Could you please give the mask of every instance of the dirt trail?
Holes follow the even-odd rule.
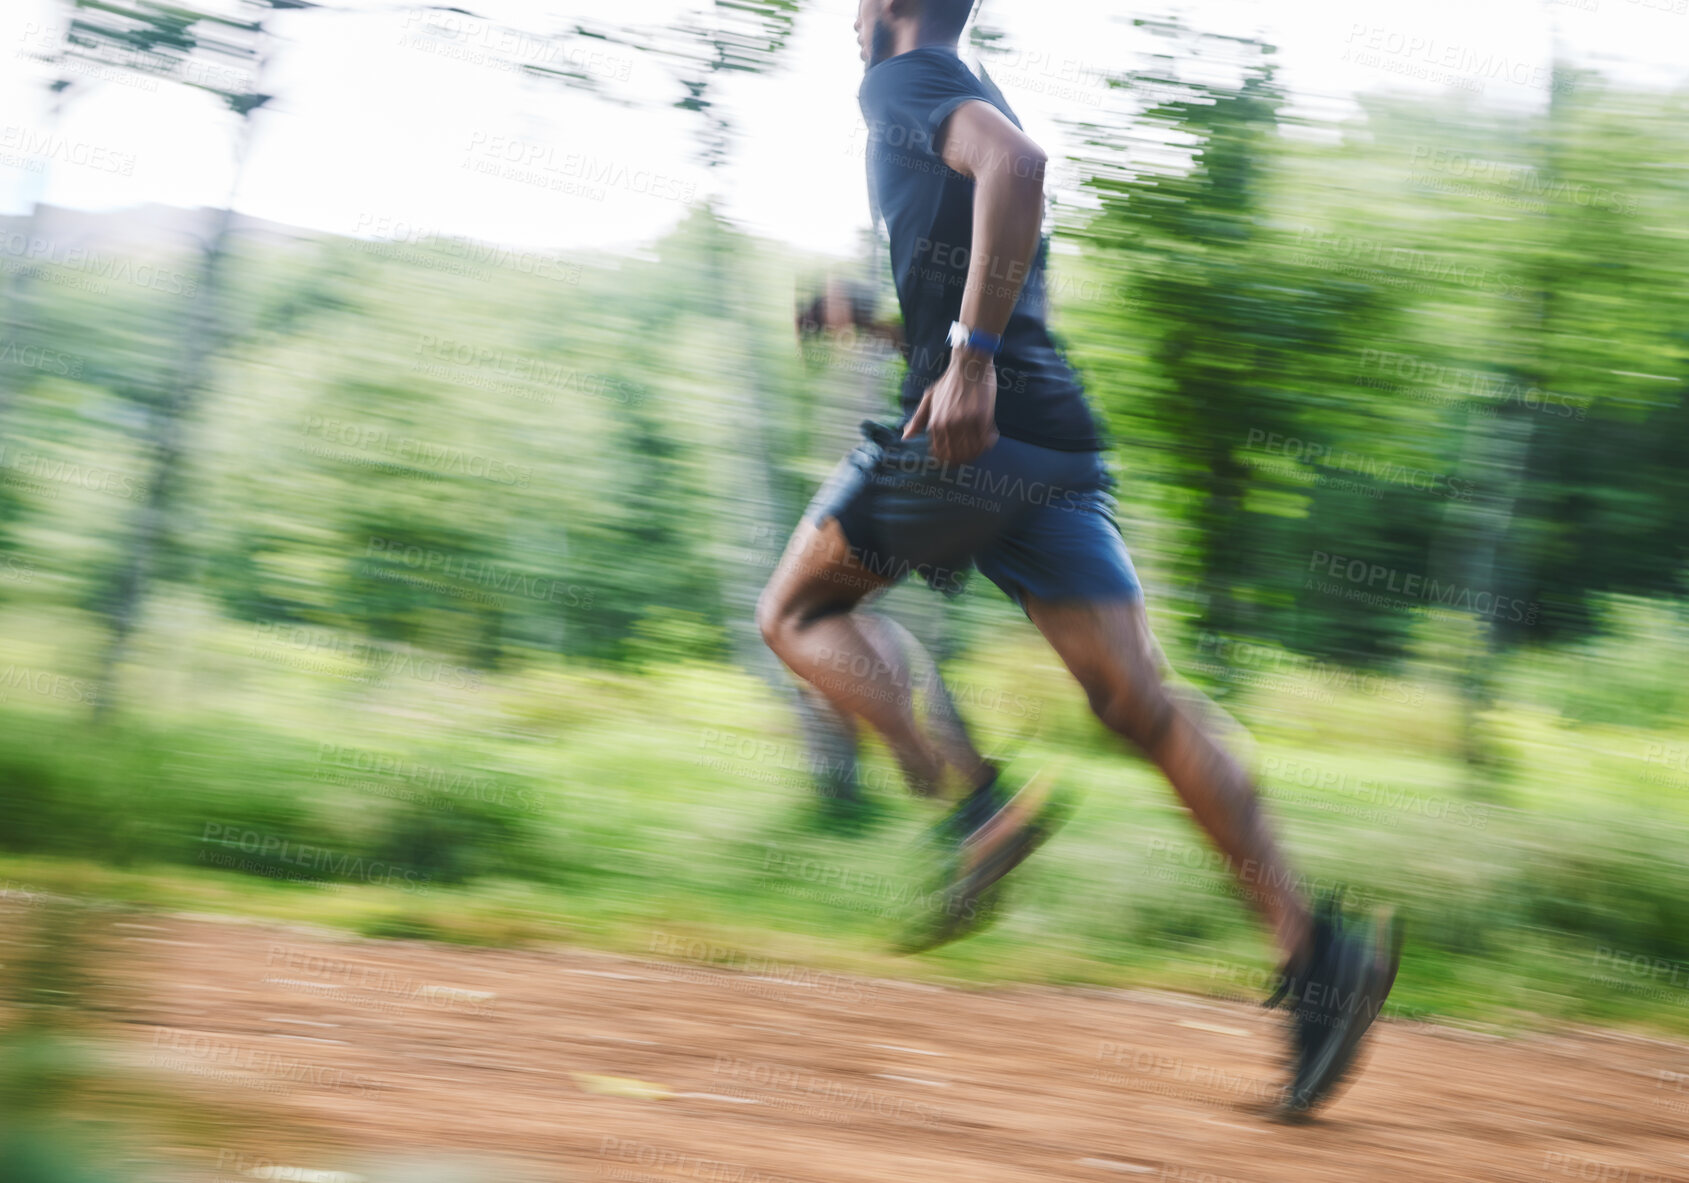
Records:
[[[1031,989],[959,991],[780,967],[756,974],[575,951],[492,951],[423,943],[358,940],[264,924],[133,915],[111,922],[100,963],[121,1009],[105,1016],[124,1061],[217,1107],[259,1115],[213,1150],[191,1150],[186,1179],[333,1178],[279,1170],[358,1171],[373,1179],[459,1177],[419,1172],[394,1176],[370,1164],[445,1159],[493,1166],[476,1177],[503,1180],[944,1181],[1106,1180],[1139,1177],[1206,1183],[1335,1180],[1688,1180],[1689,1047],[1601,1032],[1505,1039],[1414,1024],[1381,1023],[1365,1073],[1316,1125],[1284,1128],[1258,1116],[1278,1071],[1280,1018],[1254,1007],[1146,992]]]

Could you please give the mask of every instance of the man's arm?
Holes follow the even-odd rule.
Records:
[[[795,319],[800,342],[824,330],[837,334],[846,329],[855,329],[872,338],[879,339],[901,352],[905,349],[900,322],[873,317],[874,292],[870,286],[855,281],[829,278],[822,292],[800,307]]]
[[[984,101],[971,101],[955,109],[941,129],[941,156],[947,166],[975,181],[971,257],[958,319],[970,327],[1000,335],[1006,327],[1038,248],[1043,210],[1043,182],[1046,157],[1040,148],[995,107]],[[994,443],[995,371],[990,356],[962,346],[953,349],[948,370],[926,391],[905,432],[905,438],[925,430],[931,434],[933,454],[946,463],[970,461]]]

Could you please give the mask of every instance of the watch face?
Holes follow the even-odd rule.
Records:
[[[969,338],[969,330],[958,321],[952,321],[947,337],[947,344],[953,348],[966,344]]]

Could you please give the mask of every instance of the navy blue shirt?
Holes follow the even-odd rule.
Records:
[[[949,168],[939,155],[941,127],[958,106],[973,100],[988,101],[1019,127],[1019,122],[995,86],[975,75],[950,48],[926,47],[885,59],[865,72],[858,99],[868,130],[867,163],[870,199],[889,236],[893,271],[909,349],[909,364],[901,399],[905,422],[913,414],[926,388],[941,376],[949,362],[948,329],[958,317],[972,253],[974,181]],[[1098,451],[1102,446],[1097,428],[1077,377],[1059,353],[1044,323],[1047,305],[1044,278],[1047,241],[1041,240],[1003,335],[997,359],[996,427],[1002,436],[1065,451]],[[1012,281],[1013,275],[990,273],[986,283]]]

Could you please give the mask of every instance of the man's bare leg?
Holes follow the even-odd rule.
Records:
[[[1229,861],[1248,893],[1266,917],[1288,962],[1298,958],[1307,946],[1311,929],[1309,910],[1275,838],[1250,776],[1203,725],[1201,714],[1168,690],[1161,675],[1164,662],[1140,601],[1041,601],[1028,597],[1028,614],[1083,687],[1096,714],[1110,729],[1135,743],[1159,766],[1195,819]]]
[[[965,792],[989,779],[990,769],[974,745],[946,687],[936,661],[908,629],[892,617],[858,610],[857,615],[867,639],[874,645],[889,683],[902,689],[899,704],[913,712],[913,700],[918,693],[921,707],[913,723],[919,734],[933,747],[942,762],[960,778]],[[921,792],[923,787],[911,784],[912,791]]]
[[[797,682],[795,694],[800,722],[817,782],[816,787],[823,797],[839,800],[859,799],[858,766],[859,729],[856,720],[837,711],[821,693],[806,683]]]
[[[758,628],[773,651],[847,720],[862,719],[884,736],[913,790],[923,796],[941,793],[946,768],[959,775],[965,792],[989,778],[989,768],[967,735],[946,693],[932,691],[938,679],[936,665],[905,628],[860,606],[888,586],[887,581],[862,569],[835,518],[817,524],[805,522],[798,527],[759,601],[757,611]],[[918,667],[926,692],[926,720],[917,719],[914,706]]]

